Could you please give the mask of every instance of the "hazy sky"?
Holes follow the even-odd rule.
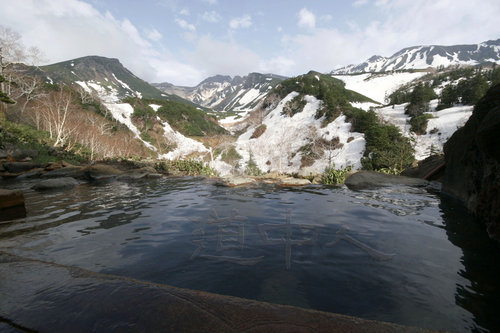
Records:
[[[424,44],[469,44],[500,38],[500,1],[496,0],[312,0],[308,1],[288,0],[88,0],[0,0],[0,23],[21,33],[25,46],[37,46],[43,51],[47,64],[88,55],[98,55],[117,58],[136,75],[150,82],[169,82],[179,85],[195,85],[208,76],[218,74],[233,75],[245,75],[250,72],[267,72],[291,76],[305,73],[312,69],[325,72],[344,65],[361,62],[375,54],[389,56],[405,47]]]

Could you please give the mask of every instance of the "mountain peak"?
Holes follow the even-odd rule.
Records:
[[[331,74],[348,74],[368,72],[380,72],[400,70],[426,69],[430,67],[435,68],[442,66],[447,67],[453,65],[476,65],[488,63],[495,63],[500,64],[500,38],[477,44],[444,46],[440,45],[423,45],[404,48],[389,57],[373,56],[361,64],[342,67],[332,71]]]

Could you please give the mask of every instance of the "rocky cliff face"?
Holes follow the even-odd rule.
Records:
[[[462,200],[469,210],[481,219],[486,224],[489,235],[493,238],[500,240],[500,84],[491,88],[483,99],[479,101],[474,110],[472,115],[464,127],[456,131],[444,146],[446,169],[443,181],[443,192]]]

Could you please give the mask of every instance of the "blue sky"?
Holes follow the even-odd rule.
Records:
[[[98,55],[119,58],[123,64],[137,75],[151,82],[169,82],[179,85],[194,85],[212,74],[245,75],[250,72],[268,72],[290,76],[304,73],[312,69],[325,72],[344,65],[361,62],[375,54],[389,56],[405,47],[424,44],[439,44],[443,45],[475,43],[500,38],[498,19],[500,15],[500,2],[496,0],[469,1],[459,0],[318,0],[302,1],[256,0],[252,1],[232,0],[149,0],[142,1],[123,0],[1,0],[0,23],[21,33],[25,46],[35,45],[43,51],[46,64],[88,55]]]

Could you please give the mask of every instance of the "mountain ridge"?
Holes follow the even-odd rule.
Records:
[[[430,68],[446,67],[454,65],[478,65],[495,63],[500,65],[500,39],[490,40],[476,44],[462,44],[445,46],[441,45],[422,45],[403,48],[389,57],[385,57],[378,55],[374,55],[364,62],[356,65],[352,64],[334,70],[330,73],[336,75],[347,74],[353,74],[371,72],[383,72],[399,70],[424,70]]]
[[[206,78],[194,87],[176,86],[167,82],[151,84],[167,94],[175,94],[192,102],[217,111],[227,111],[231,110],[242,111],[247,111],[253,109],[259,102],[263,100],[269,91],[286,78],[286,77],[270,73],[264,74],[253,72],[245,76],[240,76],[216,75]]]

